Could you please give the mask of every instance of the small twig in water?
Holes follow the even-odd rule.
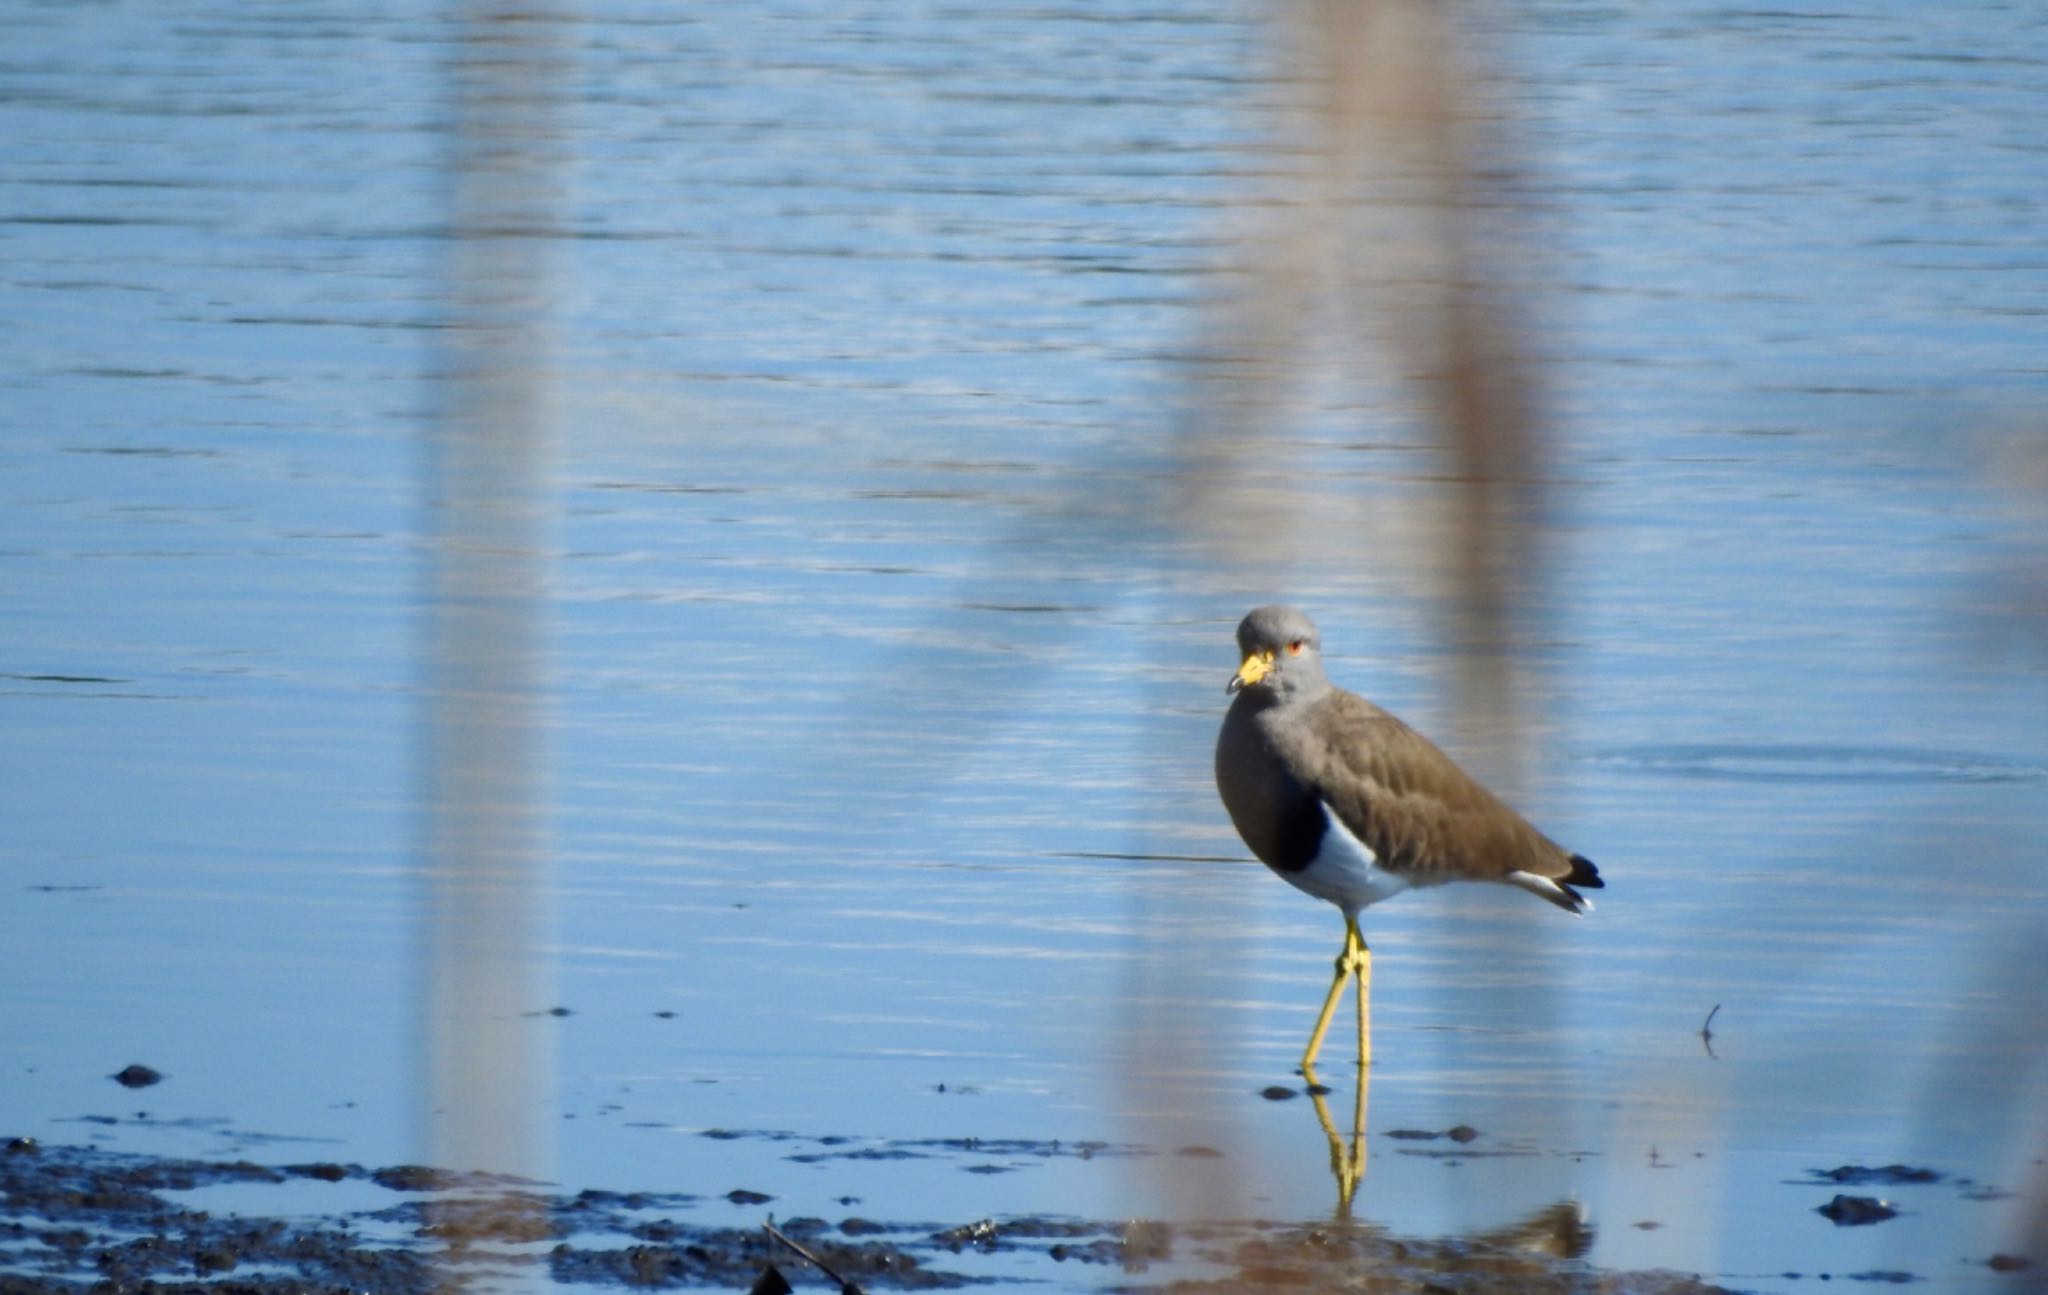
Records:
[[[1713,1032],[1711,1028],[1711,1023],[1720,1010],[1722,1005],[1717,1003],[1710,1011],[1699,1033],[1706,1051],[1710,1058],[1718,1059],[1714,1053],[1712,1047]]]
[[[861,1288],[855,1283],[842,1276],[815,1254],[782,1232],[770,1221],[763,1224],[765,1231],[774,1239],[820,1270],[826,1277],[838,1285],[842,1295],[863,1295]]]

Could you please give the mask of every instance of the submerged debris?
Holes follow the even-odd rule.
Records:
[[[816,1268],[840,1288],[841,1295],[864,1295],[862,1288],[855,1282],[841,1274],[827,1260],[768,1223],[764,1225],[764,1231],[773,1239]],[[755,1284],[753,1295],[760,1295],[764,1282],[778,1295],[785,1295],[791,1288],[772,1263]]]
[[[992,1219],[983,1219],[972,1223],[965,1224],[934,1233],[932,1240],[956,1253],[969,1246],[987,1250],[994,1249],[998,1241],[998,1227]]]
[[[793,1288],[775,1265],[769,1263],[749,1291],[749,1295],[793,1295]]]

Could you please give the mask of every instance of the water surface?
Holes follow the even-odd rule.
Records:
[[[1341,926],[1245,858],[1207,783],[1237,616],[1282,597],[1318,616],[1336,677],[1449,739],[1454,704],[1427,536],[1443,469],[1401,383],[1369,380],[1303,402],[1257,470],[1301,527],[1229,562],[1158,510],[1185,358],[1232,236],[1264,199],[1271,108],[1294,97],[1254,6],[842,10],[798,2],[688,11],[605,2],[538,27],[574,68],[568,227],[534,238],[560,282],[546,740],[552,789],[545,1000],[554,1178],[572,1187],[774,1194],[776,1213],[956,1220],[1030,1210],[1108,1219],[1169,1207],[1160,1174],[1223,1174],[1248,1213],[1291,1222],[1333,1209],[1325,1139],[1306,1102],[1257,1097],[1290,1076]],[[1554,572],[1521,664],[1538,735],[1514,798],[1610,878],[1595,918],[1572,923],[1514,893],[1434,891],[1376,909],[1371,1164],[1356,1213],[1402,1232],[1491,1228],[1573,1198],[1595,1226],[1594,1263],[1687,1269],[1740,1288],[1805,1289],[1820,1271],[1910,1270],[1948,1289],[1986,1289],[2038,1174],[2044,807],[2041,646],[2017,608],[2042,515],[2014,465],[2038,460],[2048,306],[2043,22],[2021,6],[1644,10],[1553,3],[1478,19],[1520,157],[1554,427]],[[0,19],[5,432],[0,438],[0,867],[7,1131],[137,1150],[396,1163],[419,1155],[418,751],[424,434],[445,393],[449,19],[420,5],[266,8],[195,1],[171,6],[16,6]],[[1812,1170],[1906,1161],[1945,1173],[1882,1226],[1835,1229]],[[1200,1010],[1217,1023],[1207,1058],[1173,1082],[1131,1083],[1144,1020]],[[893,1154],[926,1140],[1098,1144],[1130,1154]],[[1384,1134],[1464,1123],[1483,1135],[1462,1158]],[[171,1077],[133,1094],[101,1078],[135,1060]]]

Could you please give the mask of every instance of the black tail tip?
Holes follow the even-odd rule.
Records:
[[[1595,864],[1584,856],[1576,855],[1571,856],[1572,872],[1561,881],[1563,885],[1597,889],[1604,888],[1604,883]]]

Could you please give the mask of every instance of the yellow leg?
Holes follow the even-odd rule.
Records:
[[[1370,954],[1353,921],[1348,920],[1345,946],[1337,961],[1335,977],[1302,1063],[1302,1071],[1329,1146],[1331,1169],[1338,1186],[1338,1216],[1349,1217],[1354,1194],[1366,1171],[1365,1127],[1370,1069],[1369,1002]],[[1323,1088],[1316,1078],[1313,1063],[1348,978],[1357,980],[1358,1077],[1349,1142],[1338,1131],[1325,1102]]]
[[[1347,950],[1353,953],[1352,966],[1356,982],[1356,1002],[1358,1037],[1358,1062],[1361,1073],[1361,1093],[1364,1087],[1363,1076],[1371,1061],[1371,1049],[1369,1019],[1369,1001],[1371,977],[1371,962],[1370,953],[1354,924],[1350,928]],[[1349,946],[1355,942],[1355,950]]]
[[[1304,1071],[1311,1069],[1318,1054],[1348,979],[1356,975],[1359,985],[1360,1061],[1370,1059],[1367,1037],[1365,996],[1369,988],[1370,954],[1353,917],[1347,914],[1345,944],[1336,961],[1334,977],[1301,1062]]]
[[[1365,1139],[1367,1096],[1370,1082],[1371,1050],[1369,1022],[1370,954],[1363,941],[1359,938],[1353,966],[1357,982],[1356,991],[1358,1036],[1358,1072],[1350,1153],[1350,1178],[1353,1189],[1366,1173],[1366,1153]]]

